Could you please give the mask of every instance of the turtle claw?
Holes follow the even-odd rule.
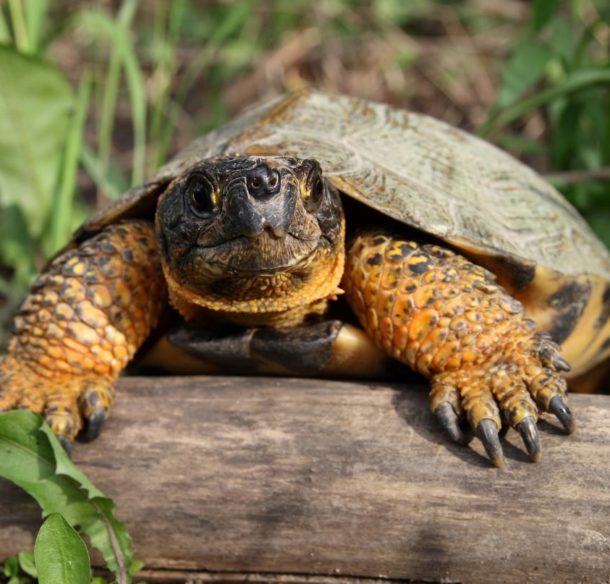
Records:
[[[535,417],[528,416],[519,423],[516,428],[520,434],[527,452],[530,458],[533,462],[537,462],[540,459],[541,451],[540,441]]]
[[[471,438],[470,434],[464,432],[460,426],[460,420],[450,403],[443,403],[438,406],[434,412],[434,414],[442,427],[449,436],[456,442],[460,444],[465,445],[469,443]]]
[[[480,421],[476,428],[476,434],[481,441],[491,461],[496,467],[500,468],[504,466],[504,459],[502,447],[499,439],[497,427],[495,423],[492,419],[486,418]]]
[[[92,412],[86,420],[84,429],[81,434],[83,441],[88,442],[94,440],[99,436],[103,428],[107,415],[107,409],[100,407]]]
[[[572,413],[565,401],[560,395],[556,395],[549,401],[548,410],[556,416],[568,434],[574,433],[576,427],[574,418]]]

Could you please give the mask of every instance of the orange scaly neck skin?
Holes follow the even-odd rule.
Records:
[[[187,321],[203,318],[229,322],[245,326],[297,326],[310,314],[324,314],[329,300],[334,300],[343,291],[338,287],[344,271],[345,249],[345,221],[343,217],[341,228],[341,234],[334,248],[319,247],[301,263],[272,273],[262,274],[245,274],[224,276],[218,266],[210,263],[200,266],[207,277],[197,279],[207,283],[195,290],[180,283],[172,272],[171,266],[163,261],[163,269],[169,290],[170,302]]]

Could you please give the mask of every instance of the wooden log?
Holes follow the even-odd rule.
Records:
[[[176,378],[126,378],[121,380],[119,400],[102,436],[90,445],[75,445],[74,460],[104,492],[115,500],[118,512],[134,538],[138,557],[147,564],[146,581],[196,581],[235,581],[247,576],[256,582],[344,582],[355,578],[479,583],[498,582],[607,582],[610,574],[610,396],[574,395],[570,400],[578,421],[578,432],[567,438],[552,420],[540,422],[544,456],[538,464],[528,462],[515,432],[510,431],[504,441],[508,467],[498,470],[489,465],[477,440],[467,448],[451,444],[440,432],[428,411],[425,387],[402,389],[399,384],[256,378],[184,377]],[[30,547],[41,520],[38,509],[26,496],[8,482],[0,482],[0,558]]]

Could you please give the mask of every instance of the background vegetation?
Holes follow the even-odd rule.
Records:
[[[172,0],[75,1],[7,0],[0,4],[0,347],[6,339],[7,322],[38,270],[69,238],[71,232],[93,208],[102,206],[155,171],[169,156],[199,134],[217,126],[257,100],[308,85],[382,101],[429,114],[479,134],[515,154],[547,176],[572,200],[606,243],[610,244],[610,8],[607,0],[279,0]],[[80,526],[122,583],[139,567],[132,557],[129,537],[112,514],[112,504],[68,462],[54,438],[33,418],[24,420],[33,427],[28,435],[12,416],[28,416],[25,411],[3,415],[0,440],[6,442],[0,474],[27,488],[50,516],[39,535],[34,555],[25,553],[5,561],[2,571],[11,584],[38,580],[59,583],[56,571],[66,567],[60,552],[68,550],[74,572],[67,581],[90,581],[87,551],[69,524]],[[50,469],[42,482],[31,479],[23,451],[28,450],[34,468],[42,457]],[[120,548],[111,546],[102,525],[111,526]],[[57,497],[50,496],[49,485],[57,490]]]

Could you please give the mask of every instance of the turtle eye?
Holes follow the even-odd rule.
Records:
[[[324,182],[321,176],[318,174],[310,181],[310,185],[305,200],[305,204],[308,211],[315,211],[320,205],[324,196],[325,190]]]
[[[212,215],[218,211],[218,199],[216,191],[209,179],[203,175],[192,175],[188,180],[186,188],[187,197],[193,210],[197,215],[204,216]]]

